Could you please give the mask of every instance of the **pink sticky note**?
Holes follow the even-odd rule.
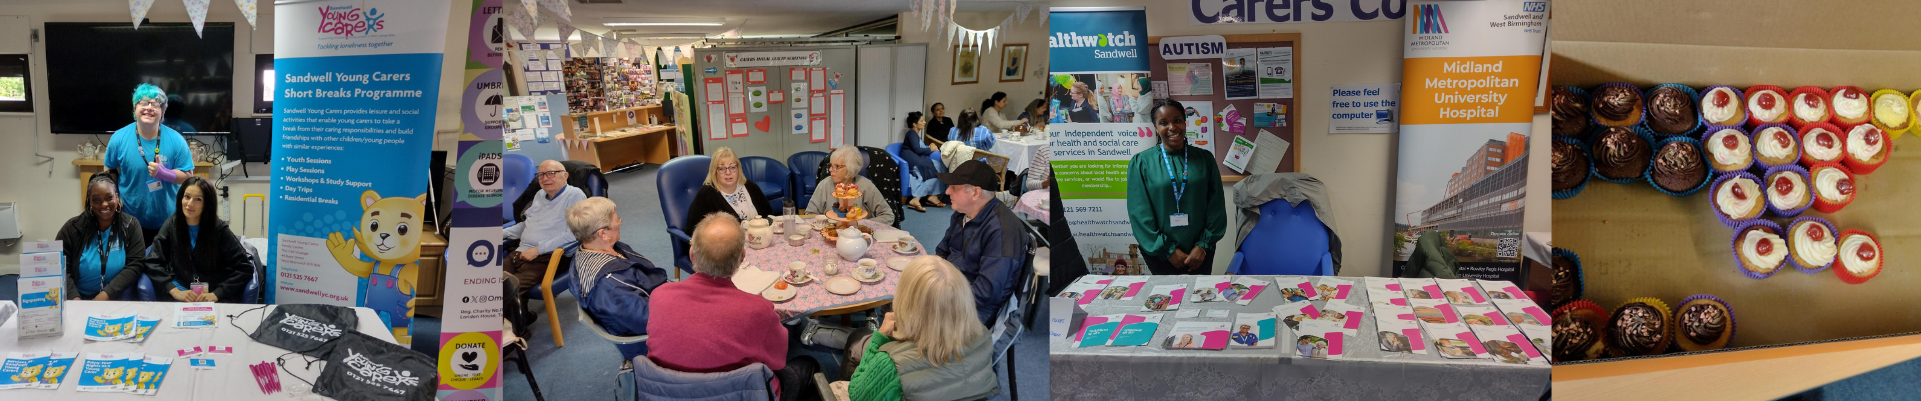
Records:
[[[1350,290],[1352,286],[1350,285],[1338,285],[1337,288],[1337,292],[1334,299],[1346,299]]]
[[[1403,298],[1394,298],[1390,300],[1391,304],[1395,305],[1404,306],[1408,306],[1407,300]]]
[[[1175,290],[1170,293],[1171,299],[1170,303],[1178,303],[1185,298],[1184,297],[1187,290],[1184,288]]]
[[[1306,314],[1311,318],[1319,318],[1320,314],[1318,310],[1310,304],[1302,307],[1302,312]]]
[[[1129,285],[1129,288],[1125,294],[1125,297],[1132,297],[1136,295],[1144,286],[1145,282],[1136,282]]]
[[[1417,320],[1416,315],[1412,314],[1399,314],[1398,317],[1399,319],[1407,321],[1412,321]]]
[[[1496,312],[1498,313],[1492,313],[1485,315],[1488,318],[1496,325],[1506,325],[1511,324],[1505,319],[1504,314]]]
[[[1436,307],[1443,313],[1444,318],[1446,319],[1446,323],[1459,323],[1459,317],[1451,307],[1451,305],[1445,304],[1441,304]]]
[[[1535,318],[1539,322],[1544,325],[1551,321],[1547,314],[1539,307],[1531,306],[1523,308],[1523,312]]]
[[[1464,331],[1457,334],[1457,339],[1459,339],[1469,343],[1472,351],[1478,355],[1483,355],[1487,353],[1484,347],[1471,332]]]
[[[1463,289],[1473,298],[1476,303],[1485,303],[1487,302],[1486,298],[1479,289],[1474,287],[1470,285],[1470,286]]]
[[[1302,282],[1297,285],[1297,287],[1304,290],[1304,295],[1310,298],[1316,297],[1319,295],[1315,289],[1310,283]]]
[[[1504,292],[1518,299],[1528,299],[1526,294],[1518,288],[1511,286],[1509,286],[1503,289]]]
[[[1412,328],[1408,329],[1403,329],[1402,333],[1409,338],[1409,342],[1411,350],[1425,350],[1425,343],[1422,339],[1422,333],[1420,329],[1416,328]]]
[[[1087,328],[1107,322],[1107,317],[1102,317],[1090,316],[1084,320],[1079,330],[1077,330],[1073,337],[1077,342],[1081,339]]]
[[[1348,329],[1350,330],[1357,329],[1361,324],[1363,313],[1358,311],[1348,311],[1346,314],[1345,324],[1344,329]]]
[[[1333,333],[1325,333],[1324,335],[1327,339],[1329,343],[1329,347],[1328,356],[1337,356],[1342,354],[1344,333],[1335,332]]]
[[[1401,284],[1387,284],[1386,288],[1389,290],[1398,292],[1403,290]]]
[[[1081,297],[1077,301],[1077,305],[1085,305],[1089,304],[1096,299],[1097,295],[1101,290],[1099,289],[1085,291]]]
[[[1521,334],[1512,334],[1507,337],[1508,341],[1515,343],[1521,347],[1525,354],[1529,356],[1529,358],[1540,358],[1541,354],[1535,348],[1531,342]]]
[[[1242,296],[1242,299],[1250,299],[1254,298],[1260,294],[1265,287],[1264,285],[1256,285],[1251,287],[1247,293]]]
[[[1218,291],[1225,291],[1232,286],[1231,280],[1230,281],[1222,282],[1215,284],[1215,286]]]
[[[1445,298],[1444,293],[1438,285],[1429,285],[1422,288],[1427,292],[1431,297],[1443,299]]]

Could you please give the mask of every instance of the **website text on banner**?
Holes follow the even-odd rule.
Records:
[[[431,151],[450,0],[338,0],[276,5],[276,87],[281,98],[274,113],[274,159],[270,195],[270,218],[269,303],[313,303],[368,307],[376,311],[403,345],[412,342],[408,332],[411,321],[420,240],[427,230],[423,223],[427,193],[426,167]]]
[[[1520,249],[1526,189],[1527,150],[1539,77],[1547,12],[1546,3],[1535,1],[1488,0],[1482,1],[1414,2],[1406,24],[1401,102],[1401,136],[1396,191],[1393,269],[1398,276],[1404,269],[1419,269],[1422,277],[1466,278],[1520,281]],[[1410,267],[1408,260],[1415,253],[1448,252],[1458,261],[1458,266],[1441,266],[1434,262],[1446,258],[1425,258],[1430,262]]]
[[[1130,226],[1126,200],[1128,163],[1134,154],[1155,145],[1150,123],[1078,123],[1062,120],[1070,111],[1063,108],[1063,101],[1072,102],[1071,97],[1062,96],[1050,100],[1055,123],[1048,125],[1050,159],[1063,204],[1065,216],[1074,233],[1080,254],[1108,265],[1107,259],[1124,258],[1132,265],[1140,264],[1137,242]],[[1050,71],[1054,74],[1049,81],[1056,93],[1066,94],[1075,88],[1101,87],[1101,83],[1085,81],[1128,74],[1144,77],[1150,71],[1145,10],[1053,8],[1050,14]]]

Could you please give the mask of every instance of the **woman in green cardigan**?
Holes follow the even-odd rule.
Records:
[[[1162,100],[1152,108],[1154,128],[1159,145],[1133,155],[1128,167],[1127,206],[1132,231],[1143,252],[1146,263],[1154,275],[1211,274],[1214,257],[1213,247],[1225,234],[1228,209],[1219,168],[1211,151],[1188,146],[1186,108],[1175,100]]]
[[[914,258],[902,272],[894,302],[895,312],[885,313],[880,329],[867,339],[865,346],[853,348],[863,350],[849,384],[849,396],[853,401],[885,400],[979,400],[999,393],[997,376],[992,367],[992,340],[977,318],[970,283],[954,266],[934,255]]]

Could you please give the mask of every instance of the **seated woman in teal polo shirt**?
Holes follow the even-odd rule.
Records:
[[[145,255],[146,246],[138,222],[130,215],[123,212],[117,186],[117,177],[112,173],[94,174],[88,183],[85,208],[81,214],[68,220],[55,236],[56,240],[61,241],[66,261],[67,299],[110,300],[137,284],[143,270],[140,265]]]

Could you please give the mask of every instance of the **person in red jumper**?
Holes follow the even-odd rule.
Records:
[[[675,371],[699,373],[724,372],[759,362],[776,372],[777,384],[787,383],[782,399],[788,399],[799,393],[796,389],[807,380],[787,371],[788,332],[768,299],[736,289],[731,279],[745,257],[745,238],[738,219],[729,214],[716,212],[700,219],[691,236],[690,256],[695,273],[684,280],[661,285],[654,292],[647,329],[650,334],[648,356],[656,364]]]

